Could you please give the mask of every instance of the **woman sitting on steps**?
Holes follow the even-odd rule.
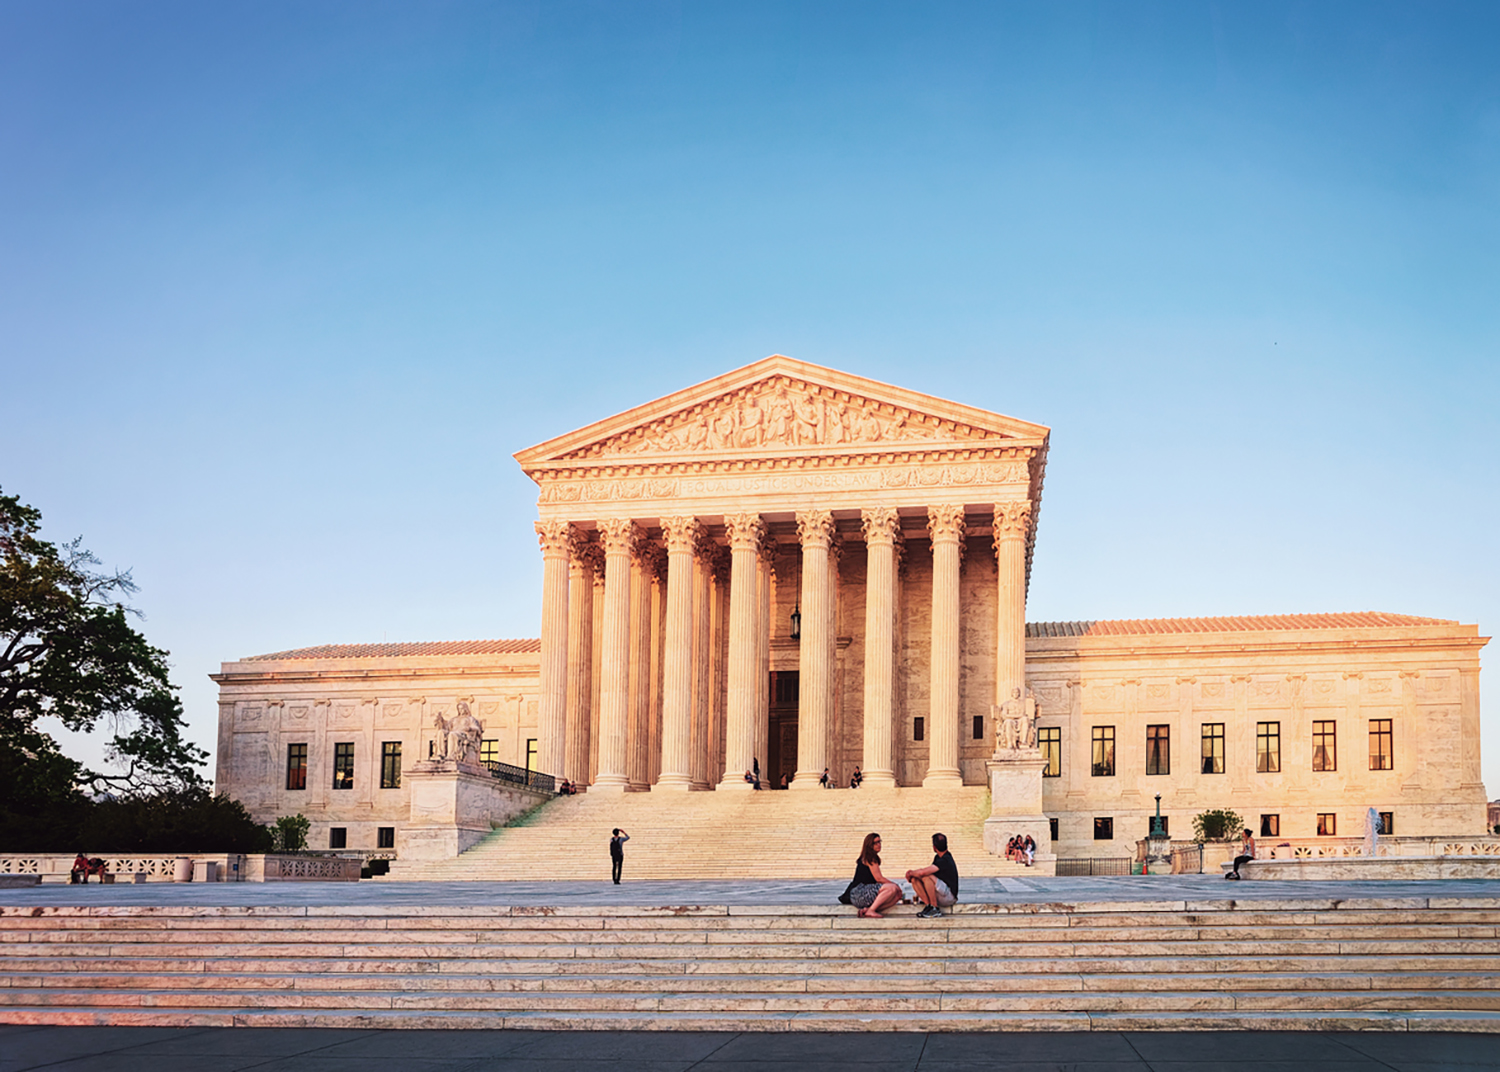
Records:
[[[900,887],[895,883],[885,879],[881,873],[879,852],[881,841],[879,833],[870,833],[865,837],[856,866],[854,878],[839,899],[842,903],[851,904],[858,908],[858,915],[863,918],[883,918],[880,910],[899,902],[902,896]]]

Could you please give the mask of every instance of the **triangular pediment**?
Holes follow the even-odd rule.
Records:
[[[1049,430],[1042,426],[773,354],[769,358],[515,454],[523,468],[619,462],[649,462],[698,457],[772,457],[784,454],[814,454],[969,446],[1006,440],[1045,442]]]

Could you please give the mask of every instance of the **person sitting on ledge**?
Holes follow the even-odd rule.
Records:
[[[942,908],[951,906],[956,903],[958,887],[958,873],[952,857],[948,850],[946,836],[942,833],[933,833],[932,844],[935,853],[932,865],[907,871],[905,877],[911,883],[917,898],[926,906],[918,914],[919,918],[938,918],[943,915]]]
[[[865,837],[852,881],[838,900],[856,907],[861,918],[882,918],[881,909],[899,903],[902,897],[901,889],[897,884],[884,878],[880,870],[880,855],[881,839],[879,833],[870,833]]]
[[[1225,874],[1225,879],[1241,880],[1240,868],[1242,864],[1255,859],[1255,845],[1253,837],[1248,828],[1242,828],[1241,833],[1242,842],[1241,853],[1234,858],[1232,871]]]
[[[788,789],[790,781],[788,774],[783,773],[780,780],[780,789]]]
[[[753,789],[758,790],[761,788],[759,782],[755,777],[751,770],[747,769],[744,774],[744,781],[752,786]]]
[[[857,788],[861,785],[863,777],[862,772],[857,764],[850,779],[850,788]]]
[[[83,853],[78,853],[72,866],[70,874],[70,884],[87,883],[89,875],[97,875],[102,884],[107,873],[107,862],[102,858],[86,858]]]
[[[833,783],[830,777],[829,769],[825,766],[819,780],[819,785],[823,788],[833,788]]]

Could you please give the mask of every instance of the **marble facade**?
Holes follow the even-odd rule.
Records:
[[[814,789],[824,767],[844,783],[858,764],[866,788],[996,784],[995,707],[1016,688],[1032,690],[1048,760],[1027,754],[1028,801],[1039,777],[1041,812],[1027,805],[1031,822],[1057,820],[1059,853],[1102,853],[1094,819],[1112,818],[1115,842],[1134,843],[1159,791],[1178,837],[1197,812],[1213,806],[1280,816],[1289,836],[1331,810],[1353,817],[1372,805],[1399,812],[1400,833],[1479,833],[1486,817],[1478,767],[1478,629],[1454,622],[1395,615],[1306,615],[1272,619],[1026,624],[1026,601],[1050,429],[778,356],[774,356],[516,454],[539,488],[537,531],[542,559],[542,637],[511,653],[383,655],[339,647],[225,664],[221,682],[220,784],[262,817],[300,809],[325,825],[356,822],[337,792],[277,789],[285,744],[302,729],[322,765],[341,726],[373,757],[382,717],[419,756],[434,714],[468,696],[498,759],[565,777],[595,792],[750,791],[743,773],[758,763],[768,784],[787,774],[794,790]],[[1390,720],[1394,754],[1390,769],[1364,770],[1365,731]],[[1278,771],[1257,771],[1257,725],[1278,724]],[[1341,751],[1332,769],[1313,772],[1308,758],[1314,728]],[[403,800],[369,791],[370,825],[398,822]],[[1090,761],[1095,726],[1111,729],[1114,759],[1106,775]],[[1200,753],[1209,726],[1220,726],[1221,772],[1204,773]]]

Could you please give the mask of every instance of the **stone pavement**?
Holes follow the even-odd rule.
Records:
[[[981,1069],[1172,1072],[1236,1069],[1259,1072],[1372,1072],[1500,1069],[1500,1041],[1493,1035],[1390,1032],[1089,1032],[959,1034],[909,1033],[748,1034],[728,1032],[674,1032],[378,1031],[305,1028],[163,1028],[0,1026],[0,1072],[45,1069],[49,1072],[184,1072],[254,1070],[258,1072],[482,1072],[767,1072],[788,1066],[826,1072],[968,1072]]]
[[[0,891],[0,905],[120,905],[332,906],[559,905],[832,905],[846,881],[803,880],[630,881],[628,874],[620,887],[608,882],[397,882],[380,880],[355,883],[252,883],[105,885],[72,886],[63,883]],[[1400,881],[1396,880],[1229,882],[1216,875],[1085,877],[963,878],[960,900],[972,904],[1076,903],[1113,901],[1294,900],[1402,899],[1500,897],[1500,880]]]

